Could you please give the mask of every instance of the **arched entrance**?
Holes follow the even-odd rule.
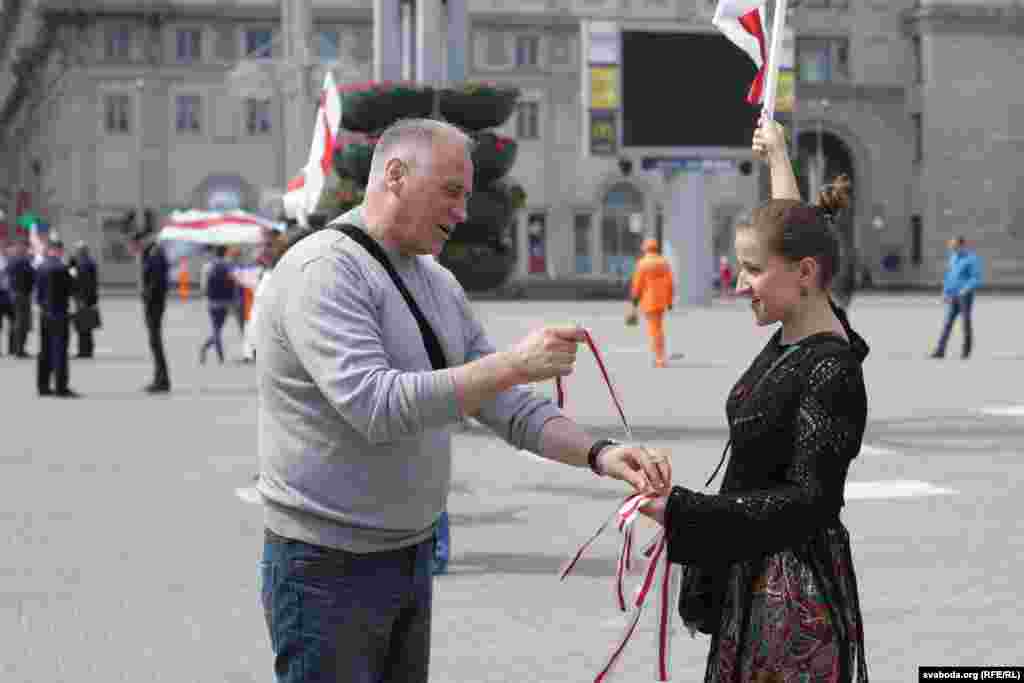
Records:
[[[632,274],[644,235],[644,217],[645,205],[643,193],[630,183],[618,182],[610,187],[603,200],[602,209],[602,236],[603,272],[624,279]]]
[[[842,305],[847,303],[857,281],[857,275],[861,270],[856,231],[856,204],[854,200],[858,189],[858,181],[852,152],[845,142],[836,135],[811,124],[798,136],[797,177],[801,194],[812,203],[816,203],[820,186],[829,184],[841,174],[846,174],[852,183],[850,207],[838,215],[834,224],[841,243],[843,267],[835,279],[834,292]]]
[[[192,191],[190,199],[191,208],[210,211],[225,211],[239,209],[250,211],[258,210],[259,200],[258,192],[241,176],[234,174],[209,175]]]

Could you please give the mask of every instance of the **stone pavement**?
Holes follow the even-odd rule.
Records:
[[[105,300],[96,360],[72,362],[72,386],[87,396],[78,402],[35,397],[34,363],[0,358],[0,405],[4,446],[0,451],[0,529],[5,539],[0,568],[0,681],[18,683],[142,681],[271,682],[270,654],[258,602],[256,565],[261,541],[261,508],[243,501],[256,465],[254,368],[239,364],[197,366],[197,353],[208,326],[201,301],[171,305],[166,324],[174,393],[152,398],[139,392],[151,372],[138,303],[125,297]],[[851,317],[874,349],[866,365],[871,417],[863,455],[852,465],[845,520],[851,530],[865,616],[872,681],[915,681],[917,665],[1021,665],[1024,628],[1017,617],[1024,593],[1019,580],[1024,534],[1017,523],[1024,439],[1020,297],[981,298],[976,305],[977,349],[971,361],[925,359],[941,324],[942,308],[933,297],[877,296],[857,299]],[[556,580],[559,566],[613,508],[624,491],[614,483],[518,452],[478,429],[466,428],[456,437],[452,512],[454,555],[450,574],[437,579],[432,681],[590,681],[622,625],[610,591],[617,540],[609,531],[565,584]],[[667,325],[673,367],[651,369],[641,330],[622,326],[623,304],[612,302],[482,302],[478,309],[500,347],[540,324],[582,320],[602,346],[638,439],[672,450],[677,482],[698,488],[717,461],[725,439],[723,397],[771,332],[757,329],[741,301],[672,313]],[[570,413],[597,433],[621,437],[621,427],[593,362],[584,355],[567,384]],[[708,641],[679,634],[674,643],[673,681],[700,681]],[[619,681],[653,681],[653,633],[648,620],[632,644]],[[238,329],[228,325],[225,337],[237,355]]]

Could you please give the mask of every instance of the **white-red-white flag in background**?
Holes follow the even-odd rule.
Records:
[[[333,153],[342,115],[342,102],[332,74],[328,69],[324,82],[316,117],[309,157],[305,166],[300,173],[289,181],[284,199],[285,213],[291,217],[300,217],[313,212],[318,204],[326,178],[331,172]]]
[[[712,23],[732,42],[748,54],[758,68],[758,72],[748,94],[747,101],[754,105],[763,101],[767,51],[763,20],[766,13],[764,0],[719,0]]]

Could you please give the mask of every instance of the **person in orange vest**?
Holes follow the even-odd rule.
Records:
[[[178,277],[178,285],[179,297],[182,301],[186,301],[189,297],[189,291],[190,287],[188,267],[186,257],[181,257],[179,262]]]
[[[657,242],[653,239],[646,239],[642,244],[643,256],[638,260],[631,283],[632,315],[635,316],[638,308],[642,311],[647,321],[647,330],[654,356],[655,367],[666,367],[665,338],[663,320],[666,310],[671,309],[674,295],[674,284],[671,268],[666,258],[660,254]]]

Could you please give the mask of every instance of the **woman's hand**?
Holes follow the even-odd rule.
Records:
[[[752,149],[755,156],[762,161],[769,162],[774,158],[787,156],[786,132],[782,125],[773,120],[763,121],[753,135]]]
[[[639,511],[646,516],[664,526],[668,499],[667,495],[655,499],[642,506]]]

